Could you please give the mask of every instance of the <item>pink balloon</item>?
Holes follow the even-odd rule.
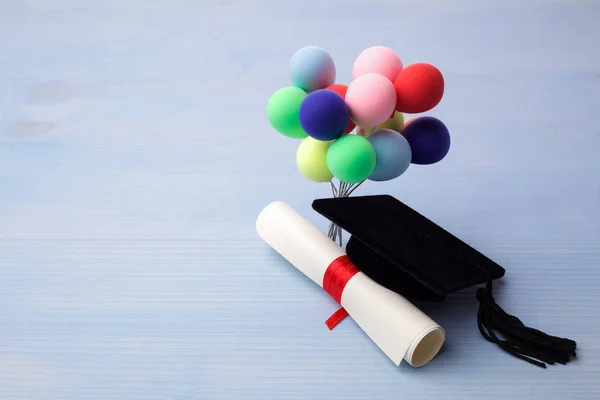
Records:
[[[363,51],[357,58],[354,63],[353,70],[353,78],[355,79],[360,76],[369,73],[376,73],[384,76],[390,80],[393,83],[400,72],[403,68],[403,64],[400,58],[392,49],[381,46],[374,46]]]
[[[373,128],[381,124],[387,120],[395,109],[397,97],[394,85],[390,80],[381,75],[373,73],[368,73],[360,76],[351,82],[346,93],[345,99],[350,111],[351,118],[358,126],[367,129]]]

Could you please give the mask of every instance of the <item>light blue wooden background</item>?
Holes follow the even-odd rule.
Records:
[[[29,400],[420,399],[598,399],[600,386],[600,314],[597,303],[600,283],[600,2],[577,0],[457,0],[449,1],[399,0],[360,1],[178,0],[1,0],[0,15],[0,400]],[[448,330],[445,350],[425,368],[394,367],[350,319],[329,333],[323,322],[337,306],[323,291],[271,252],[254,232],[254,221],[261,208],[274,199],[286,201],[325,230],[328,223],[309,209],[312,199],[329,195],[328,187],[307,182],[296,171],[294,158],[297,142],[277,134],[269,127],[263,112],[270,94],[288,83],[287,62],[297,48],[317,44],[329,50],[337,62],[339,82],[349,82],[353,58],[370,45],[387,45],[397,50],[406,64],[422,60],[437,65],[446,76],[447,90],[443,102],[429,114],[445,120],[454,138],[450,155],[438,166],[412,167],[403,177],[389,183],[365,185],[357,194],[390,192],[504,265],[508,274],[496,291],[499,303],[534,327],[578,340],[580,356],[573,364],[541,370],[510,357],[480,337],[475,324],[477,306],[472,289],[425,310]]]

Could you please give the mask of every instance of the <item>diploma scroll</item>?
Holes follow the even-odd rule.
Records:
[[[351,277],[344,287],[340,303],[349,315],[372,340],[397,366],[403,359],[414,367],[421,367],[434,358],[442,346],[445,339],[444,330],[435,322],[402,296],[383,287],[372,280],[361,271]],[[322,232],[285,203],[278,201],[270,204],[263,209],[256,222],[256,228],[259,236],[294,266],[316,283],[322,287],[325,273],[333,261],[345,255],[345,251]]]

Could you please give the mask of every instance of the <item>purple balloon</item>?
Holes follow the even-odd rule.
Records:
[[[436,163],[442,160],[447,154],[449,150],[451,141],[449,132],[445,125],[439,120],[433,117],[427,116],[420,117],[410,122],[402,132],[402,134],[407,140],[411,148],[412,158],[411,163],[416,164],[427,165]]]
[[[350,114],[349,109],[344,99],[334,91],[325,89],[319,89],[307,95],[300,106],[299,113],[299,119],[302,127],[307,134],[317,140],[326,141],[334,140],[342,135],[348,126],[350,119]]]

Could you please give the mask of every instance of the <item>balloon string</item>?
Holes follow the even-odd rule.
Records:
[[[333,198],[343,197],[348,197],[360,186],[366,181],[364,180],[358,183],[351,184],[339,181],[337,188],[333,181],[330,182]],[[337,242],[341,247],[343,244],[343,238],[342,231],[341,227],[336,225],[332,222],[330,222],[328,236],[332,241]]]
[[[335,242],[336,241],[337,233],[338,233],[336,225],[332,222],[330,222],[328,237],[333,241]],[[337,198],[340,192],[333,182],[334,181],[330,181],[332,192],[334,198]]]
[[[341,227],[336,225],[335,227],[334,240],[338,239],[340,247],[344,246],[343,245],[342,238],[342,231]],[[344,197],[344,192],[345,194],[347,184],[344,182],[340,182],[340,186],[338,190],[338,196],[340,197]]]
[[[348,197],[359,187],[366,181],[364,180],[360,182],[351,186],[350,190],[346,193],[345,194],[346,197]]]
[[[341,228],[332,222],[330,222],[328,237],[334,242],[338,241],[341,247],[342,245],[342,237]],[[335,187],[337,186],[331,181],[330,181],[333,197],[336,198],[341,196],[345,190],[344,183],[339,181],[339,187]]]
[[[338,186],[331,181],[329,182],[331,186],[331,192],[334,197],[348,197],[361,185],[365,182],[364,179],[362,182],[350,184],[345,182],[338,181]],[[337,243],[341,246],[343,245],[342,228],[336,225],[332,221],[329,224],[329,231],[327,235],[330,239]]]
[[[334,197],[337,197],[338,193],[338,191],[333,182],[334,181],[330,181],[331,186],[332,190],[332,193]]]

